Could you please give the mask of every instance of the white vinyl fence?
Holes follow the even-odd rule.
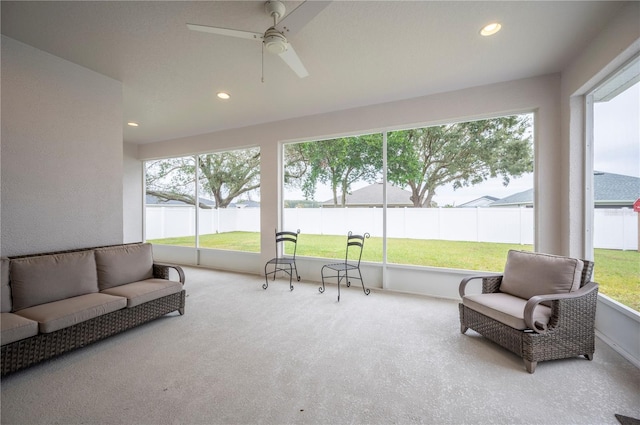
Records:
[[[389,208],[387,212],[387,237],[396,238],[428,239],[525,244],[533,244],[534,225],[533,208]],[[290,230],[299,229],[306,234],[344,235],[349,231],[356,233],[368,232],[373,236],[381,237],[383,233],[383,210],[379,208],[288,208],[284,210],[284,226]],[[638,215],[630,209],[595,209],[594,214],[594,248],[638,250]],[[146,205],[146,240],[195,235],[195,206],[166,206]],[[237,231],[260,232],[260,208],[234,209],[200,209],[199,234],[206,234]]]

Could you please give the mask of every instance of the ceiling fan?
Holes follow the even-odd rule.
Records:
[[[283,18],[286,8],[281,1],[274,0],[265,2],[265,12],[273,18],[273,26],[269,27],[264,34],[260,33],[187,23],[187,27],[191,30],[253,40],[262,42],[264,49],[271,53],[276,54],[301,78],[307,77],[309,74],[302,62],[289,42],[285,35],[290,36],[295,34],[300,30],[331,2],[323,1],[307,0]]]

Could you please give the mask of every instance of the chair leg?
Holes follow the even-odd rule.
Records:
[[[324,293],[325,291],[324,271],[324,266],[321,270],[322,283],[322,287],[319,287],[319,291],[320,293]]]
[[[529,361],[525,359],[524,358],[524,362],[526,370],[531,374],[533,374],[535,371],[537,364],[537,362]]]
[[[593,359],[593,353],[589,354],[584,354],[584,357],[590,361],[594,360]]]
[[[293,267],[290,264],[290,270],[289,274],[290,278],[290,291],[293,291],[294,288],[292,284]]]
[[[296,274],[296,278],[298,282],[300,282],[300,278],[301,279],[298,273],[296,264],[294,262],[293,267],[294,269]]]
[[[265,284],[262,285],[262,286],[265,291],[268,287],[268,278],[267,269],[267,265],[265,265]]]
[[[467,333],[466,332],[469,328],[465,326],[461,323],[460,328],[461,333],[463,334]]]
[[[342,279],[340,277],[340,272],[338,272],[338,303],[340,300],[340,284]],[[344,278],[345,278],[347,283],[347,287],[351,286],[350,285],[349,279],[348,276],[348,270],[345,270],[345,274]]]
[[[365,295],[369,295],[370,294],[370,290],[365,288],[361,273],[359,268],[358,267],[358,271],[360,278],[360,280],[362,285],[363,291]]]

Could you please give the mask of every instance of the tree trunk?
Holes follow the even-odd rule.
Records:
[[[427,195],[422,206],[424,208],[431,208],[432,206],[432,199],[436,192],[430,191],[427,194]]]
[[[413,203],[414,208],[418,208],[422,207],[422,197],[419,192],[420,192],[418,187],[414,187],[416,186],[412,184],[410,186],[412,191],[412,195],[411,195],[410,199]]]

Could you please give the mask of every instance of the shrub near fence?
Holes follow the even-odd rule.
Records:
[[[425,239],[526,244],[533,244],[534,226],[534,210],[529,208],[391,208],[387,210],[387,237],[394,238]],[[284,222],[288,229],[300,229],[307,234],[344,235],[350,230],[356,232],[368,232],[373,236],[381,237],[383,233],[383,210],[379,208],[284,208]],[[638,250],[638,215],[630,209],[594,209],[594,248]],[[157,239],[195,235],[195,208],[188,206],[166,206],[146,205],[146,239]],[[201,209],[199,213],[199,234],[207,234],[237,231],[260,232],[260,208],[229,209]]]

